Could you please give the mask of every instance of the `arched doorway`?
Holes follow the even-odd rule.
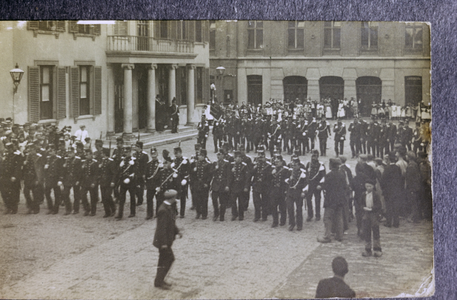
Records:
[[[405,104],[408,106],[413,107],[417,107],[417,106],[421,101],[422,103],[422,77],[418,76],[408,76],[406,77],[405,78]]]
[[[362,116],[371,116],[372,103],[381,103],[382,82],[379,77],[366,76],[357,78],[356,83],[357,100],[360,100],[358,110]]]
[[[344,98],[344,82],[343,78],[334,76],[324,76],[326,77],[321,77],[319,81],[320,93],[320,98],[323,99],[321,98],[327,99],[327,98],[339,100]],[[321,99],[317,99],[315,100],[319,100]]]
[[[283,79],[284,95],[284,100],[285,102],[289,102],[298,98],[301,101],[306,99],[307,97],[307,80],[305,77],[299,76],[288,76]]]
[[[248,91],[248,103],[258,106],[258,104],[262,104],[262,76],[260,75],[248,75],[247,77]]]

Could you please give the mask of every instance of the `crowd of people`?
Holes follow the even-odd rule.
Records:
[[[428,122],[418,123],[414,131],[408,126],[409,120],[401,121],[397,127],[390,119],[373,117],[369,123],[356,115],[348,127],[352,158],[358,158],[354,174],[347,164],[343,151],[347,132],[345,123],[339,118],[332,127],[323,115],[317,122],[317,111],[302,111],[299,105],[274,100],[263,106],[214,107],[212,112],[216,114],[212,131],[217,160],[212,162],[207,158],[206,141],[209,134],[209,123],[204,116],[198,126],[198,142],[195,146],[195,153],[189,158],[184,157],[181,147],[173,148],[174,159],[165,149],[160,160],[157,148],[151,148],[148,156],[141,141],[131,144],[125,143],[121,136],[117,138],[114,152],[100,140],[96,140],[94,150],[89,134],[83,125],[73,135],[69,126],[59,130],[55,125],[25,124],[20,126],[12,123],[12,119],[2,120],[0,132],[0,187],[6,214],[17,214],[21,189],[25,197],[29,214],[39,214],[41,204],[46,200],[48,214],[58,214],[60,206],[64,207],[64,215],[79,214],[82,203],[84,216],[95,216],[100,197],[105,211],[104,218],[113,217],[122,220],[127,191],[130,197],[130,217],[136,217],[136,207],[143,204],[146,193],[146,219],[152,219],[165,198],[166,191],[175,189],[178,193],[177,215],[184,218],[189,190],[197,219],[207,219],[209,196],[213,202],[213,221],[224,221],[227,209],[231,210],[231,220],[243,220],[252,195],[254,210],[254,222],[265,221],[272,216],[272,228],[288,224],[291,231],[303,229],[303,208],[307,211],[306,222],[321,220],[321,199],[323,195],[325,234],[317,240],[324,243],[333,239],[341,240],[351,221],[355,219],[358,235],[367,242],[363,256],[382,256],[378,223],[385,219],[384,226],[398,228],[400,215],[411,222],[418,222],[422,219],[432,219],[431,170],[427,155],[429,139],[424,131]],[[326,155],[327,139],[334,133],[335,158],[331,158],[327,167],[319,158]],[[299,158],[307,153],[311,153],[311,161],[303,162]],[[292,154],[290,161],[284,161],[282,150]],[[253,159],[245,153],[255,150],[257,156]]]

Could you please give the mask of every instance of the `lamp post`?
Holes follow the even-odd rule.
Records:
[[[223,102],[224,100],[224,94],[223,96],[224,90],[224,85],[223,87],[224,81],[224,74],[226,69],[222,66],[220,66],[216,68],[216,69],[218,76],[219,77],[221,78],[220,93],[222,93],[221,97],[218,99],[222,99]],[[222,103],[221,106],[223,103],[222,101]]]
[[[24,74],[24,71],[20,69],[19,68],[18,64],[16,62],[16,65],[14,69],[10,70],[10,74],[12,78],[14,87],[13,88],[13,100],[12,105],[13,103],[12,119],[14,125],[15,112],[15,109],[14,96],[17,91],[18,85],[19,85]]]

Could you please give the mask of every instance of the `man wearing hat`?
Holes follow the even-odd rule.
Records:
[[[61,200],[61,187],[63,187],[62,180],[62,168],[63,162],[61,157],[56,154],[56,150],[54,145],[50,145],[47,149],[48,156],[47,156],[44,167],[44,179],[45,187],[44,192],[47,202],[48,210],[47,214],[56,214],[58,213]],[[54,192],[54,203],[51,197],[51,193],[52,189]]]
[[[152,219],[154,215],[154,209],[153,200],[156,193],[156,190],[160,184],[158,181],[159,179],[158,177],[160,169],[164,166],[158,158],[157,148],[153,147],[150,149],[151,159],[147,164],[145,170],[145,181],[147,189],[147,213],[146,220]]]
[[[26,158],[24,162],[23,169],[24,188],[23,191],[26,201],[28,209],[28,214],[35,214],[39,213],[40,209],[40,204],[43,200],[44,191],[43,190],[43,170],[44,162],[45,158],[41,154],[37,153],[35,145],[29,144],[26,149]],[[30,192],[33,192],[31,197]]]
[[[156,189],[156,197],[157,201],[156,212],[157,213],[160,206],[163,202],[165,198],[164,199],[164,194],[166,190],[172,189],[177,191],[178,187],[177,176],[178,175],[172,167],[173,161],[169,154],[168,150],[164,149],[162,153],[163,161],[163,167],[159,169],[157,177],[158,179],[158,186]]]
[[[173,167],[177,172],[177,176],[176,180],[179,184],[178,185],[178,197],[180,200],[180,217],[184,219],[185,213],[186,203],[188,191],[189,169],[190,167],[189,160],[182,155],[182,150],[180,146],[174,148],[174,152],[175,158],[173,162]]]
[[[155,276],[154,286],[163,289],[170,289],[170,284],[164,281],[175,259],[173,252],[171,248],[177,234],[181,239],[182,235],[176,225],[176,212],[175,208],[177,192],[176,190],[167,190],[163,193],[164,199],[157,212],[157,225],[154,237],[153,244],[155,247],[159,249],[159,257],[156,278]]]
[[[416,126],[413,132],[413,152],[417,154],[419,150],[420,151],[423,151],[423,144],[421,126],[420,122],[416,122]]]
[[[317,188],[325,191],[324,196],[324,209],[325,207],[324,217],[325,233],[322,238],[317,238],[318,242],[325,243],[331,242],[332,231],[335,230],[335,239],[338,241],[342,241],[343,235],[343,211],[346,198],[344,196],[347,192],[348,187],[345,176],[339,169],[341,162],[339,158],[331,158],[329,164],[330,172],[326,174],[322,183]]]
[[[387,227],[391,227],[392,225],[397,228],[399,227],[399,214],[401,199],[402,194],[403,196],[403,186],[404,182],[401,171],[400,167],[396,163],[397,158],[395,152],[390,152],[388,156],[389,164],[385,168],[384,172],[382,175],[380,182],[386,204],[386,222],[384,225]]]
[[[352,158],[354,158],[360,153],[361,129],[361,125],[359,122],[358,118],[354,118],[354,120],[349,126],[348,130],[350,133],[350,146],[352,154]]]
[[[254,222],[259,221],[262,217],[262,221],[266,221],[269,213],[269,195],[270,187],[272,176],[272,166],[270,162],[266,160],[264,147],[259,147],[257,151],[258,155],[254,163],[252,173],[253,202],[254,202],[255,214]]]
[[[12,143],[9,142],[5,144],[6,152],[3,158],[0,173],[0,186],[2,197],[6,207],[5,214],[16,214],[18,208],[20,192],[21,168],[23,161],[22,155],[19,151],[15,151]]]
[[[384,150],[385,150],[389,147],[388,144],[387,139],[388,141],[388,135],[389,131],[386,123],[386,119],[383,118],[381,121],[381,125],[379,128],[378,143],[377,147],[377,151],[378,157],[384,158]],[[388,153],[387,151],[386,154]]]
[[[136,201],[135,197],[136,191],[136,181],[138,169],[138,164],[136,159],[131,154],[131,146],[127,145],[124,145],[123,148],[124,153],[123,154],[122,159],[118,167],[118,176],[120,184],[119,205],[116,220],[121,220],[123,216],[124,205],[126,200],[126,194],[128,190],[130,197],[130,215],[127,217],[134,217],[136,213]]]
[[[132,156],[134,157],[138,165],[138,167],[135,182],[136,180],[136,186],[135,191],[137,202],[137,206],[142,205],[144,196],[144,180],[145,168],[149,158],[146,152],[143,151],[143,142],[139,141],[137,141],[133,147],[134,152]]]
[[[413,131],[411,127],[409,127],[409,120],[406,120],[404,130],[402,136],[402,145],[408,149],[408,151],[412,151],[411,144],[413,137]]]
[[[68,156],[65,158],[63,166],[63,183],[64,189],[62,193],[62,198],[65,204],[66,211],[64,215],[68,215],[72,211],[72,207],[70,199],[70,190],[73,189],[74,202],[73,207],[73,214],[79,213],[80,197],[81,186],[82,176],[82,161],[80,157],[76,155],[74,147],[70,147],[68,152]]]
[[[326,173],[325,166],[322,162],[319,161],[319,153],[317,150],[313,150],[311,157],[311,161],[307,163],[305,168],[308,187],[305,197],[306,197],[306,203],[308,216],[306,220],[308,223],[313,219],[315,211],[315,220],[318,221],[321,219],[320,208],[321,210],[321,190],[317,188],[320,182],[324,177]],[[314,209],[313,209],[312,197],[314,196],[315,204]]]
[[[321,156],[326,156],[327,141],[329,136],[331,136],[330,124],[327,122],[325,116],[323,116],[320,123],[319,124],[317,129],[318,133],[319,143],[319,148]]]
[[[108,156],[110,151],[108,148],[102,148],[100,152],[100,158],[96,161],[98,161],[99,174],[99,182],[102,200],[103,205],[105,211],[104,218],[110,217],[115,215],[115,205],[112,196],[112,189],[114,188],[116,180],[116,172],[114,162],[114,160]]]
[[[394,145],[397,138],[397,127],[393,122],[392,120],[389,120],[388,129],[388,138],[387,142],[388,142],[389,149],[386,149],[386,156],[390,151],[394,151]]]
[[[219,148],[222,144],[224,132],[224,126],[222,121],[220,120],[215,120],[213,124],[213,130],[212,130],[215,153],[217,153]]]
[[[116,173],[118,173],[119,166],[123,158],[123,146],[124,142],[122,137],[117,137],[116,140],[116,147],[113,151],[112,158],[113,158],[115,167]],[[119,194],[120,182],[118,179],[115,183],[114,192],[114,196],[115,202],[116,204],[119,200]]]
[[[284,226],[286,222],[287,214],[286,203],[284,197],[286,190],[287,186],[286,179],[290,176],[289,169],[284,166],[284,162],[282,157],[279,153],[275,157],[274,164],[275,166],[272,171],[272,176],[270,198],[269,196],[270,204],[270,211],[273,217],[273,221],[272,228],[277,227],[279,222],[279,225]],[[278,208],[279,206],[279,212],[281,215],[279,221]]]
[[[201,145],[202,149],[206,149],[206,142],[208,137],[209,131],[209,125],[206,119],[205,115],[202,115],[201,121],[199,122],[197,127],[198,133],[198,138],[197,136],[198,142]]]
[[[99,170],[99,166],[97,160],[93,159],[93,154],[91,149],[86,149],[85,152],[86,158],[82,165],[81,195],[83,207],[85,211],[84,216],[95,216],[96,212],[96,205],[98,201],[98,188]],[[87,193],[91,194],[90,195],[90,204],[87,198]]]
[[[244,220],[245,201],[245,195],[249,190],[249,168],[247,164],[242,161],[242,155],[240,151],[235,151],[235,162],[231,164],[230,183],[231,200],[232,208],[232,221],[235,221],[238,217],[240,221]]]
[[[227,204],[230,194],[229,183],[230,169],[231,167],[230,162],[224,159],[224,153],[221,149],[217,154],[217,161],[213,163],[213,178],[211,184],[211,189],[212,193],[211,196],[213,204],[214,212],[213,221],[217,221],[218,217],[220,221],[225,221],[225,215]]]
[[[364,192],[362,196],[363,218],[363,229],[365,244],[365,250],[361,255],[365,257],[371,256],[374,251],[374,257],[379,257],[382,255],[382,251],[380,241],[380,236],[378,220],[382,210],[382,206],[379,194],[374,191],[374,189],[376,182],[368,178],[365,183],[366,192]]]
[[[101,157],[103,149],[103,141],[99,139],[96,139],[95,142],[95,146],[96,150],[93,153],[93,155],[94,159],[99,160],[101,160]]]
[[[242,144],[239,145],[239,150],[241,155],[241,159],[247,166],[248,176],[250,177],[252,173],[253,164],[252,159],[249,155],[246,154],[245,148],[246,147]],[[243,191],[242,195],[242,199],[243,205],[245,211],[248,209],[250,197],[250,185],[248,185],[248,191],[246,192]]]
[[[334,129],[333,130],[335,135],[334,140],[334,145],[336,156],[343,155],[344,147],[344,143],[346,136],[346,129],[345,124],[340,120],[342,119],[338,119],[337,123],[334,125]]]
[[[286,179],[287,183],[287,191],[286,202],[288,210],[289,220],[289,231],[292,231],[297,224],[297,230],[302,230],[303,226],[303,215],[302,211],[303,203],[302,191],[306,184],[306,171],[303,169],[301,169],[301,163],[298,156],[294,156],[292,160],[292,168],[290,172],[290,177]]]
[[[202,218],[203,220],[207,219],[208,211],[208,203],[209,189],[212,176],[211,171],[211,165],[206,156],[207,154],[206,149],[201,149],[197,157],[197,161],[194,162],[190,170],[190,182],[192,193],[192,197],[195,197],[196,219]]]

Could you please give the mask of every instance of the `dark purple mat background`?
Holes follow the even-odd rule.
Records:
[[[456,204],[457,186],[454,182],[456,176],[457,138],[456,69],[457,45],[457,1],[413,0],[371,0],[293,1],[253,0],[235,1],[231,0],[223,1],[175,1],[165,0],[161,1],[127,0],[108,1],[104,0],[90,1],[75,0],[71,1],[11,1],[5,0],[0,3],[0,19],[8,20],[43,19],[101,19],[106,20],[119,19],[245,19],[292,20],[297,19],[316,20],[426,21],[431,23],[432,59],[433,150],[434,237],[435,247],[436,292],[434,297],[423,299],[457,299],[457,276],[456,272],[457,260]]]

